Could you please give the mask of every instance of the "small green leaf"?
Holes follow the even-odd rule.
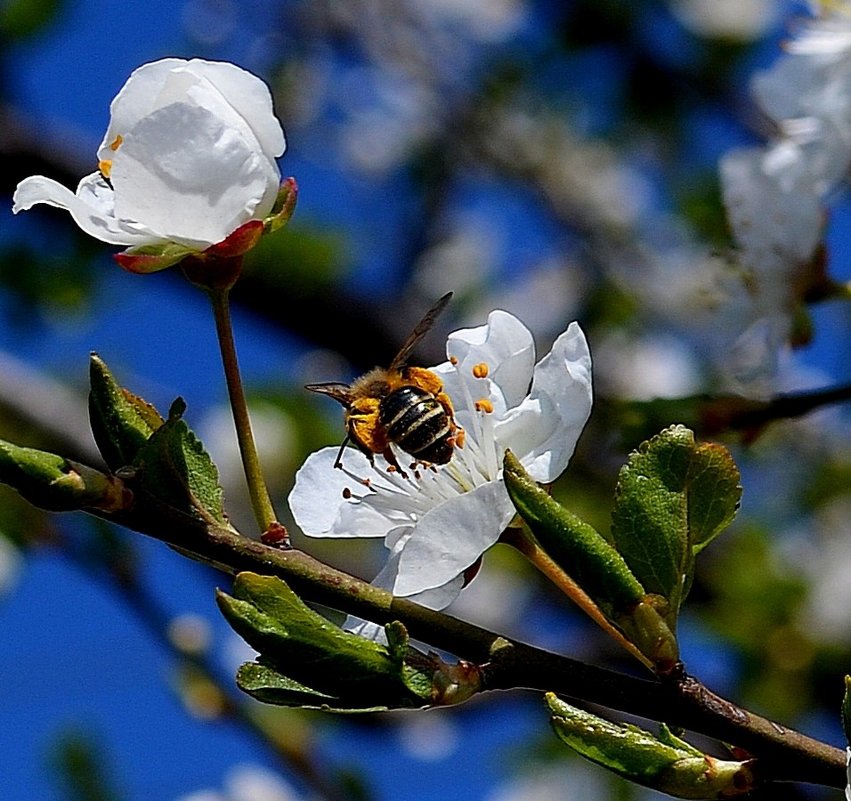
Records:
[[[131,248],[114,255],[115,261],[126,271],[136,274],[147,274],[165,269],[176,264],[188,256],[198,253],[198,251],[176,243],[171,242],[155,245],[147,245]]]
[[[34,506],[53,511],[66,511],[82,509],[97,509],[110,512],[125,508],[132,502],[132,496],[125,488],[123,482],[116,477],[45,451],[19,446],[0,440],[0,481],[12,487]]]
[[[614,723],[572,706],[548,692],[546,699],[552,716],[551,721],[557,736],[579,754],[631,781],[679,798],[696,799],[715,799],[726,798],[750,792],[754,787],[754,779],[749,762],[720,760],[703,753],[676,737],[665,727],[659,737],[634,725]]]
[[[741,495],[738,471],[728,451],[723,446],[707,443],[696,445],[693,432],[678,424],[666,429],[633,452],[620,472],[615,505],[612,514],[612,538],[615,546],[647,592],[663,596],[670,605],[670,624],[675,623],[678,610],[690,586],[693,573],[694,556],[731,522],[737,510]]]
[[[236,631],[260,653],[257,663],[243,665],[237,676],[240,688],[262,701],[285,705],[314,706],[341,711],[361,711],[459,703],[480,689],[479,669],[462,662],[455,665],[444,663],[435,656],[423,654],[409,647],[407,633],[401,623],[395,622],[387,627],[390,647],[344,631],[305,605],[285,583],[277,578],[241,572],[236,578],[232,597],[219,591],[217,601],[223,614]]]
[[[282,674],[273,668],[257,662],[243,663],[237,671],[237,685],[245,692],[265,703],[283,706],[302,707],[332,708],[337,700],[334,696],[314,690]]]
[[[233,628],[254,648],[260,652],[259,662],[267,671],[244,669],[253,682],[242,687],[262,700],[276,696],[283,700],[289,698],[291,693],[308,691],[316,696],[320,705],[343,709],[364,709],[423,706],[430,698],[415,695],[401,678],[402,668],[385,646],[343,630],[306,606],[284,582],[277,578],[241,572],[234,582],[233,597],[219,591],[217,599],[220,609]],[[258,684],[259,679],[268,684]]]
[[[186,407],[181,398],[172,403],[168,420],[153,432],[133,459],[133,467],[138,469],[134,480],[149,493],[172,507],[205,521],[226,525],[227,519],[224,511],[223,492],[218,482],[218,472],[202,443],[181,418]]]
[[[165,422],[153,406],[119,385],[103,361],[97,354],[92,354],[90,360],[90,379],[89,412],[91,424],[96,443],[107,465],[114,471],[131,464],[154,431]]]
[[[514,455],[508,450],[504,460],[504,478],[509,494],[517,509],[545,551],[592,599],[611,620],[621,613],[632,608],[644,598],[645,590],[616,549],[590,525],[562,506],[531,478]]]
[[[294,212],[298,194],[298,187],[295,178],[291,177],[284,180],[281,184],[271,213],[264,221],[265,233],[273,233],[288,223]]]

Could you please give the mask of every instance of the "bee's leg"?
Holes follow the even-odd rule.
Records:
[[[399,464],[397,459],[390,446],[388,446],[381,454],[387,462],[391,469],[399,473],[399,474],[404,480],[408,477],[406,473]]]
[[[344,439],[342,443],[337,456],[334,464],[334,468],[342,469],[342,459],[343,453],[347,445],[351,438],[347,435]]]

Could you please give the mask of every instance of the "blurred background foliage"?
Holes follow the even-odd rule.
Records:
[[[306,453],[343,437],[337,407],[300,389],[308,381],[345,380],[389,359],[429,302],[451,288],[456,299],[416,356],[424,365],[438,362],[446,331],[480,323],[497,306],[517,314],[534,332],[542,354],[569,320],[579,319],[592,345],[597,398],[594,412],[569,469],[553,492],[605,531],[618,469],[629,450],[667,424],[681,421],[731,447],[743,471],[745,495],[738,523],[704,554],[681,627],[687,669],[714,689],[782,722],[842,746],[838,717],[843,674],[851,669],[851,457],[846,410],[837,403],[798,418],[738,426],[736,415],[766,401],[729,384],[725,367],[732,344],[745,325],[748,285],[735,259],[719,192],[717,159],[733,146],[761,141],[769,131],[749,98],[748,78],[774,60],[803,6],[778,0],[252,0],[193,0],[179,5],[179,28],[145,44],[144,60],[173,55],[231,59],[268,79],[289,141],[281,169],[300,183],[299,207],[291,224],[252,253],[234,296],[256,429],[279,510]],[[64,560],[107,594],[73,613],[82,617],[117,604],[136,620],[134,637],[152,641],[154,671],[125,681],[163,683],[193,717],[198,769],[169,768],[166,753],[115,732],[69,730],[98,690],[96,678],[74,708],[51,712],[39,694],[11,707],[2,727],[32,727],[40,753],[20,754],[19,781],[39,776],[56,798],[189,798],[190,788],[215,787],[204,799],[443,799],[454,781],[455,796],[493,800],[650,797],[570,758],[548,733],[540,698],[493,698],[452,712],[347,719],[258,708],[233,688],[234,646],[211,601],[219,576],[97,521],[42,515],[0,487],[0,575],[8,615],[40,574],[31,565]],[[65,215],[41,209],[14,219],[4,211],[0,231],[0,437],[97,462],[85,420],[86,351],[101,350],[121,381],[164,409],[178,392],[189,400],[189,421],[217,459],[234,521],[251,531],[225,396],[203,305],[176,270],[141,278],[120,273],[102,246],[83,238]],[[17,57],[60,37],[71,16],[87,6],[107,48],[122,47],[102,4],[9,0],[0,4],[0,172],[7,211],[16,181],[39,172],[72,186],[90,170],[102,122],[82,132],[61,113],[40,117],[29,109]],[[512,553],[499,546],[452,612],[582,659],[632,670],[625,658]],[[795,393],[851,381],[846,305],[832,301],[808,307],[809,343],[783,356],[773,391]],[[295,544],[357,575],[370,578],[382,559],[380,544],[310,542],[294,531]],[[848,205],[841,194],[833,204],[826,236],[826,270],[847,282]],[[71,654],[94,676],[115,632],[92,632],[87,652]],[[70,62],[53,91],[59,96],[94,78],[91,64]],[[46,604],[76,603],[60,579],[34,593]],[[772,798],[835,797],[839,794],[794,787],[772,790]],[[6,659],[20,667],[33,655],[26,643],[5,641]],[[203,745],[216,720],[234,733],[225,746]],[[111,98],[135,62],[119,75],[98,73]],[[177,760],[186,744],[160,746]],[[50,655],[71,647],[60,639],[50,644]],[[13,798],[43,797],[22,786]],[[140,763],[161,779],[133,773]]]

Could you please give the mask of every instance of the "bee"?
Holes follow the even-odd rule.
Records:
[[[451,292],[440,298],[415,327],[387,369],[376,367],[349,385],[335,382],[306,385],[305,389],[332,397],[344,406],[346,435],[334,464],[335,468],[342,468],[342,455],[350,440],[373,462],[374,454],[379,454],[404,477],[405,473],[400,467],[391,446],[395,444],[418,462],[426,464],[445,464],[449,462],[456,446],[461,444],[463,432],[455,423],[453,408],[439,376],[431,370],[406,364],[413,349],[430,329],[451,298]]]

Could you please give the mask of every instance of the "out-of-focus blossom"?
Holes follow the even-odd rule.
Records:
[[[0,595],[7,594],[15,585],[23,567],[23,558],[18,548],[8,539],[0,533]]]
[[[42,203],[66,209],[84,232],[106,243],[128,247],[127,254],[158,254],[156,266],[138,270],[160,269],[191,253],[203,251],[226,240],[247,223],[263,220],[272,211],[280,188],[280,175],[275,159],[284,152],[285,140],[281,126],[273,112],[271,95],[265,82],[231,63],[169,58],[143,65],[133,72],[110,106],[110,123],[98,151],[98,170],[82,179],[75,192],[44,176],[31,176],[20,183],[15,192],[13,209],[16,213]]]
[[[813,282],[818,280],[821,243],[831,194],[845,177],[851,164],[851,71],[851,6],[846,3],[819,4],[820,16],[804,25],[781,58],[770,69],[755,76],[751,85],[758,105],[775,127],[776,135],[766,146],[732,150],[721,159],[720,172],[724,202],[741,261],[748,272],[748,289],[754,302],[752,321],[733,350],[734,368],[746,382],[771,379],[778,351],[791,339],[795,311]]]
[[[846,748],[847,776],[847,785],[845,791],[846,800],[851,801],[851,748]]]
[[[200,790],[180,797],[177,801],[299,801],[302,797],[278,774],[256,765],[244,764],[232,768],[226,775],[223,790]]]
[[[298,473],[289,503],[297,523],[307,535],[319,537],[384,537],[391,556],[373,583],[401,596],[409,596],[433,608],[443,608],[458,596],[464,582],[464,574],[499,537],[515,513],[502,479],[502,457],[509,447],[538,482],[553,482],[565,469],[590,412],[592,399],[590,354],[582,330],[574,322],[556,340],[550,352],[536,364],[533,337],[518,319],[504,311],[493,311],[484,326],[457,331],[448,337],[447,362],[435,367],[454,406],[456,419],[465,432],[464,447],[457,447],[450,463],[430,469],[413,469],[404,475],[390,470],[380,456],[372,465],[362,453],[351,448],[344,454],[342,471],[333,469],[338,449],[332,446],[310,455]]]
[[[753,40],[763,35],[777,22],[782,6],[775,0],[669,0],[672,11],[682,23],[695,33],[702,36],[739,41]]]

